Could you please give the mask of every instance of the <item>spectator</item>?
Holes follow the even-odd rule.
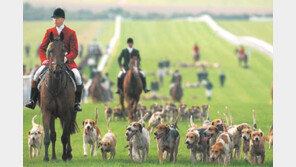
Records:
[[[158,63],[158,67],[159,69],[163,69],[164,68],[164,64],[163,61],[159,61]]]
[[[198,83],[200,84],[202,82],[208,79],[208,71],[207,73],[206,68],[203,68],[202,72],[200,69],[197,73]]]
[[[29,75],[32,75],[33,76],[37,69],[38,70],[39,69],[39,65],[36,64],[32,70],[30,71]]]
[[[83,53],[83,45],[81,43],[78,48],[78,54],[79,58],[81,58]]]
[[[159,84],[156,78],[155,77],[151,83],[151,88],[153,97],[154,96],[156,96],[157,92],[159,89]]]
[[[26,44],[25,48],[26,56],[29,57],[30,51],[30,45],[28,44]]]
[[[199,51],[199,47],[197,43],[194,45],[193,52],[194,50],[194,59],[195,61],[199,61],[200,57]]]
[[[213,86],[211,82],[207,79],[206,82],[205,86],[206,88],[205,92],[208,99],[209,100],[213,99],[212,98],[212,90]]]
[[[168,69],[169,69],[170,65],[170,62],[167,57],[166,58],[163,62],[165,68]]]
[[[26,65],[23,65],[23,75],[26,75]]]
[[[223,87],[225,82],[226,76],[224,72],[221,72],[219,79],[220,77],[220,83],[221,87]]]
[[[111,88],[114,83],[109,79],[109,76],[107,72],[104,77],[101,78],[100,82],[102,86],[106,92],[105,95],[107,95],[106,100],[108,101],[112,101],[113,97],[112,91]]]
[[[39,57],[39,50],[40,44],[37,44],[36,56]]]

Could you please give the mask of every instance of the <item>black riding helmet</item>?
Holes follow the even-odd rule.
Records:
[[[50,17],[53,18],[64,18],[65,20],[65,13],[63,9],[59,8],[55,9],[52,16]]]
[[[133,43],[133,39],[132,38],[128,38],[127,41],[127,43]]]

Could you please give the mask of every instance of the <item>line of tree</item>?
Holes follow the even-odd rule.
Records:
[[[145,15],[143,14],[135,13],[131,13],[122,9],[123,8],[110,8],[110,9],[100,12],[95,13],[89,10],[85,9],[83,9],[75,11],[65,10],[67,18],[67,20],[112,20],[114,19],[116,15],[120,15],[127,19],[140,20],[152,20],[175,19],[179,19],[189,17],[196,17],[205,14],[207,14],[211,15],[214,19],[243,19],[245,20],[250,18],[250,15],[246,14],[230,15],[225,15],[223,14],[217,15],[205,12],[197,14],[185,13],[174,13],[169,16],[163,15],[165,14],[155,13],[149,13]],[[23,6],[23,20],[25,21],[42,20],[48,20],[52,14],[53,8],[35,7],[30,4],[31,3],[24,3]],[[257,16],[272,17],[272,13],[268,15],[251,15],[253,16]]]

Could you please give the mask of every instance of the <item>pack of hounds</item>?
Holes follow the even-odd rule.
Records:
[[[154,139],[156,140],[159,163],[162,164],[164,159],[168,157],[170,162],[176,162],[177,160],[180,137],[177,124],[180,119],[190,122],[185,139],[185,145],[190,152],[189,158],[192,163],[196,163],[197,161],[224,164],[228,164],[234,159],[240,160],[241,149],[242,150],[244,159],[247,163],[254,164],[263,164],[265,159],[265,143],[269,142],[269,150],[273,145],[273,125],[271,126],[267,137],[257,126],[254,109],[252,112],[253,122],[253,127],[246,123],[234,124],[232,115],[226,106],[226,113],[223,113],[225,121],[219,112],[219,119],[210,120],[210,105],[205,105],[199,106],[195,105],[189,108],[186,104],[181,103],[178,107],[174,104],[170,103],[163,105],[159,105],[156,103],[151,105],[149,110],[143,105],[138,107],[139,121],[130,123],[127,127],[125,133],[128,144],[124,147],[128,149],[128,155],[133,161],[140,162],[145,162],[149,153],[150,141],[150,134],[154,132]],[[113,109],[105,104],[105,115],[107,119],[107,132],[101,139],[101,132],[97,124],[98,113],[96,108],[95,120],[90,119],[86,119],[82,122],[83,132],[83,148],[84,156],[87,156],[87,145],[90,145],[90,156],[97,156],[97,149],[101,148],[101,154],[103,159],[110,159],[114,159],[116,151],[116,135],[109,129],[110,120],[116,117],[120,120],[123,118],[124,113],[120,113],[120,108],[116,105]],[[40,154],[44,132],[42,126],[35,123],[36,114],[32,119],[33,128],[29,132],[29,137],[28,141],[30,154],[29,155],[30,158],[41,155]],[[195,125],[194,120],[203,122],[202,126]],[[145,127],[145,121],[148,121],[148,128]],[[107,158],[107,153],[110,153],[109,158]],[[165,125],[165,121],[171,122]]]

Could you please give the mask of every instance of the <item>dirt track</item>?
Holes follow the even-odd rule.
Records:
[[[61,7],[65,8],[69,10],[73,10],[88,9],[94,12],[100,12],[112,8],[121,8],[132,13],[146,14],[149,13],[158,13],[168,15],[175,13],[187,13],[198,14],[204,12],[208,12],[214,14],[273,14],[273,9],[268,7],[264,8],[259,7],[255,8],[245,7],[209,7],[187,6],[178,6],[172,5],[168,6],[144,5],[136,5],[121,3],[112,4],[108,3],[93,3],[89,2],[85,3],[81,2],[42,2],[36,1],[38,2],[30,2],[33,6],[50,7]]]

